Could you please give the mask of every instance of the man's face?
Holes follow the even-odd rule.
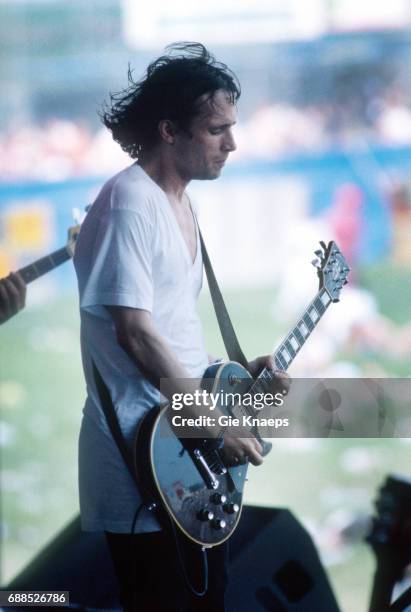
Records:
[[[204,96],[204,102],[200,101],[199,114],[192,120],[188,131],[179,130],[175,137],[176,166],[181,177],[188,181],[194,179],[204,180],[218,178],[229,154],[237,148],[232,133],[232,127],[236,121],[236,106],[230,102],[229,94],[223,90],[219,90],[211,97]]]

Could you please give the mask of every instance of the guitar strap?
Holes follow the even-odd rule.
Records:
[[[248,370],[248,362],[240,346],[221,292],[218,285],[200,230],[199,229],[200,242],[204,267],[206,272],[208,283],[218,323],[225,347],[230,360],[239,363]]]
[[[92,365],[94,378],[96,385],[100,402],[112,435],[112,436],[116,443],[124,461],[134,481],[137,486],[137,479],[133,463],[133,456],[126,444],[125,439],[120,427],[119,423],[109,391],[96,366],[93,360]]]

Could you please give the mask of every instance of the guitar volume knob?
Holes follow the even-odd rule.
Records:
[[[210,500],[212,503],[217,505],[220,504],[225,504],[227,500],[227,499],[226,495],[218,492],[217,492],[212,495],[211,494]]]
[[[239,505],[233,502],[231,502],[229,503],[224,505],[223,508],[226,513],[230,514],[234,514],[238,513],[240,508]]]
[[[224,529],[226,526],[226,521],[223,519],[215,518],[211,523],[213,528],[217,530]]]
[[[201,510],[200,510],[197,515],[198,519],[202,521],[212,521],[214,518],[214,513],[206,508],[205,508]]]

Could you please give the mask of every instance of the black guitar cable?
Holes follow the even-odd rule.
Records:
[[[170,520],[171,530],[173,534],[177,555],[182,576],[185,583],[190,592],[196,596],[203,597],[206,593],[208,589],[208,560],[205,547],[201,546],[202,559],[203,575],[203,583],[204,587],[202,591],[197,591],[191,583],[186,571],[183,555],[178,538],[178,534],[172,517],[169,514],[168,516]]]
[[[137,509],[134,516],[132,524],[131,533],[133,535],[134,535],[137,521],[139,515],[144,506],[144,505],[142,502],[139,507]]]
[[[138,507],[133,518],[131,530],[131,536],[135,535],[135,530],[138,517],[141,511],[145,507],[142,502]],[[132,574],[135,580],[137,573],[137,563],[135,554],[132,554]],[[137,590],[134,583],[133,585],[133,610],[136,610],[138,595]],[[134,553],[134,547],[132,542],[131,544],[132,548],[132,552]]]
[[[172,517],[168,515],[170,520],[171,530],[174,540],[174,542],[181,574],[184,581],[187,587],[192,594],[198,597],[203,597],[206,593],[208,589],[208,560],[205,547],[201,547],[200,551],[202,554],[202,564],[203,570],[202,574],[203,590],[197,591],[190,581],[190,579],[187,573],[183,556],[175,525]],[[131,533],[134,536],[137,521],[140,514],[145,505],[142,502],[138,507],[133,518]],[[133,597],[133,604],[136,604],[137,594],[134,590]],[[134,576],[137,569],[135,565],[134,570]]]

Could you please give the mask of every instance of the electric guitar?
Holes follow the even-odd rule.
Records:
[[[75,248],[75,244],[80,230],[81,225],[76,225],[68,230],[68,235],[67,244],[63,247],[45,256],[18,270],[25,283],[30,283],[63,263],[73,257]]]
[[[137,433],[135,444],[136,475],[147,507],[154,509],[159,520],[165,525],[171,518],[180,530],[192,540],[201,545],[207,547],[219,544],[231,536],[239,521],[242,505],[243,491],[247,473],[247,464],[225,467],[220,454],[221,445],[218,440],[202,439],[183,439],[176,436],[169,420],[170,408],[166,406],[151,410],[143,420]],[[320,284],[318,292],[294,327],[273,355],[276,368],[286,371],[332,302],[338,302],[341,290],[347,279],[349,268],[336,243],[332,241],[327,246],[321,241],[322,249],[315,252],[317,258],[312,262],[317,268]],[[255,380],[244,367],[237,363],[228,361],[222,364],[213,364],[204,372],[203,387],[215,395],[231,393],[252,394],[264,392],[273,375],[266,367]],[[229,409],[220,407],[221,411],[234,417],[244,415],[245,406],[232,405]],[[245,409],[250,416],[257,416],[257,411],[251,406]],[[271,443],[262,440],[265,454],[271,449]]]

